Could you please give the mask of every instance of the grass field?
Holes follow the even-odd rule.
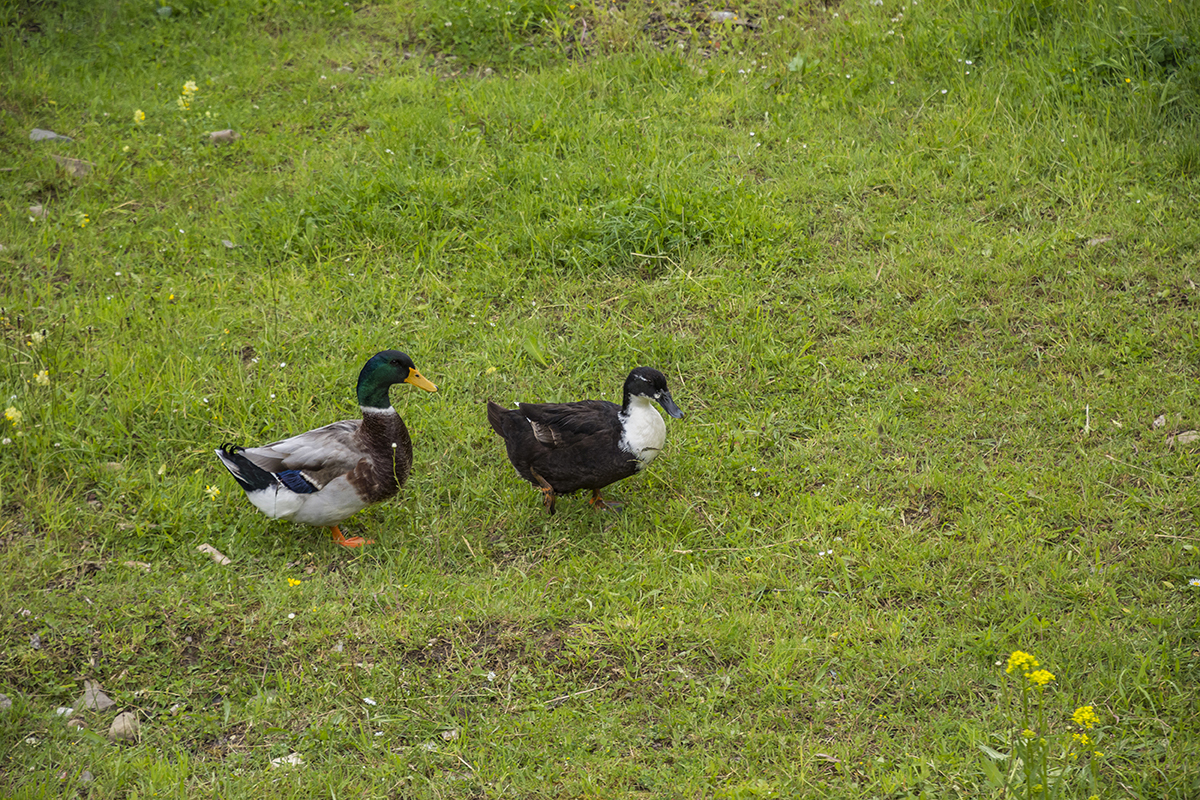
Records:
[[[811,7],[773,0],[728,7],[646,0],[211,1],[21,0],[0,7],[0,337],[0,642],[0,795],[116,797],[1194,798],[1200,796],[1200,488],[1200,15],[1193,1],[865,0]],[[211,453],[224,441],[253,445],[358,414],[352,384],[367,356],[386,347],[406,350],[439,393],[392,390],[415,443],[414,473],[398,498],[357,514],[344,528],[377,541],[358,552],[333,545],[325,532],[258,515]],[[536,490],[518,479],[484,416],[484,403],[618,397],[626,373],[641,363],[662,369],[686,418],[668,421],[667,450],[644,474],[611,487],[626,509],[597,514],[576,496],[547,518]],[[111,745],[106,736],[118,710],[136,713],[138,740]],[[66,711],[96,680],[117,707]],[[228,556],[225,566],[196,549],[204,543]],[[71,138],[31,141],[35,127]]]

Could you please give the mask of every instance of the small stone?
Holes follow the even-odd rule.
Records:
[[[1172,446],[1179,445],[1185,445],[1193,443],[1200,440],[1200,433],[1195,430],[1189,430],[1167,437],[1168,444]]]
[[[78,730],[84,730],[87,726],[83,719],[75,717],[68,720],[66,724],[69,727]]]
[[[94,782],[95,778],[93,774],[90,770],[84,770],[79,777],[79,783],[89,783]]]
[[[71,707],[58,707],[55,711],[56,716],[68,716],[74,712],[74,709]]]
[[[1161,414],[1155,418],[1152,423],[1152,427],[1156,429],[1164,426],[1166,422],[1165,414]]]
[[[230,143],[240,139],[242,136],[231,129],[225,129],[223,130],[210,132],[209,137],[213,143]]]
[[[91,710],[104,711],[116,706],[115,702],[104,692],[98,682],[91,680],[85,680],[85,692],[74,704],[74,708],[81,708]]]
[[[0,710],[6,711],[12,709],[12,700],[6,695],[0,694]]]
[[[229,249],[233,249],[237,247],[237,245],[231,241],[227,239],[222,239],[222,243],[225,247]]]
[[[157,15],[163,18],[168,18],[172,16],[174,11],[172,7],[163,5],[157,8],[156,11]]]
[[[94,165],[90,162],[84,160],[71,158],[57,155],[50,155],[68,174],[77,177],[83,177],[89,174]]]
[[[151,566],[149,563],[137,561],[126,561],[122,564],[127,567],[139,569],[147,572],[151,571]]]
[[[33,205],[29,207],[28,211],[31,217],[39,219],[45,219],[48,215],[48,213],[42,205],[38,204],[39,205]]]
[[[726,22],[734,20],[738,17],[735,12],[723,11],[712,11],[710,14],[710,19],[715,22]]]
[[[440,735],[443,740],[448,742],[455,740],[459,737],[459,733],[458,729],[449,729],[440,732]]]
[[[119,714],[113,721],[108,733],[108,737],[112,742],[123,741],[137,741],[140,726],[135,713],[126,711]]]

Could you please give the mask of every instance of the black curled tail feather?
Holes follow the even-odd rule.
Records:
[[[227,443],[214,451],[222,463],[242,488],[247,492],[262,490],[277,484],[277,480],[273,474],[257,465],[241,453],[244,448]]]
[[[487,415],[489,423],[495,432],[503,438],[505,437],[504,426],[504,416],[509,410],[504,408],[489,400],[487,403]]]

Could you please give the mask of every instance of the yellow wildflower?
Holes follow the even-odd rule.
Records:
[[[1072,715],[1072,719],[1075,724],[1089,730],[1099,723],[1099,717],[1095,714],[1093,706],[1089,705],[1077,708]]]
[[[1079,744],[1086,747],[1091,741],[1089,736],[1085,733],[1072,733],[1072,738]]]
[[[177,99],[177,104],[181,111],[186,111],[190,109],[192,97],[198,92],[198,88],[196,84],[193,80],[189,80],[182,86],[181,94]]]
[[[1055,680],[1055,675],[1044,669],[1039,669],[1026,675],[1030,682],[1040,687],[1044,687],[1049,683]]]
[[[1006,673],[1012,675],[1016,670],[1026,674],[1038,666],[1037,660],[1030,654],[1020,651],[1014,651],[1009,657],[1006,668]]]
[[[220,493],[219,487],[208,485],[204,490],[209,499],[216,500]]]
[[[1031,729],[1027,728],[1022,732],[1022,736],[1027,739],[1031,739],[1036,738],[1037,734]]]
[[[22,412],[11,406],[6,409],[4,414],[5,418],[15,427],[20,424],[23,416]]]
[[[47,386],[50,384],[49,371],[44,369],[35,374],[35,381],[38,385]]]
[[[142,110],[139,109],[134,111],[133,120],[135,124],[140,125],[144,123],[146,116]]]
[[[301,580],[293,578],[288,578],[287,581],[289,586],[292,587],[299,586],[302,582]]]

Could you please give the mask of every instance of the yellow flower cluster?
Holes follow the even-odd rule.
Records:
[[[138,109],[134,111],[133,120],[135,124],[139,125],[143,124],[146,118],[145,114],[142,110]]]
[[[177,104],[181,111],[185,111],[190,110],[193,96],[198,92],[198,88],[196,84],[193,80],[189,80],[183,85],[180,96],[177,100]]]
[[[14,407],[10,406],[5,410],[4,417],[15,427],[19,425],[23,417],[22,412]]]
[[[1087,730],[1091,729],[1099,723],[1099,719],[1094,710],[1093,706],[1090,705],[1077,708],[1072,715],[1072,719],[1075,724]]]
[[[1075,733],[1071,736],[1078,744],[1085,747],[1091,743],[1090,737],[1085,733]]]
[[[1049,683],[1055,680],[1055,675],[1044,669],[1037,669],[1039,663],[1033,655],[1022,651],[1014,651],[1009,657],[1006,668],[1006,674],[1020,673],[1031,683],[1042,689]]]
[[[1007,663],[1006,673],[1011,675],[1018,671],[1023,674],[1027,675],[1038,666],[1038,662],[1035,657],[1022,651],[1014,651],[1010,656]]]
[[[1044,669],[1039,669],[1031,673],[1026,674],[1027,679],[1032,683],[1043,688],[1049,683],[1055,680],[1055,675]]]
[[[292,578],[288,578],[287,581],[289,586],[292,587],[299,586],[302,582],[301,580]]]

